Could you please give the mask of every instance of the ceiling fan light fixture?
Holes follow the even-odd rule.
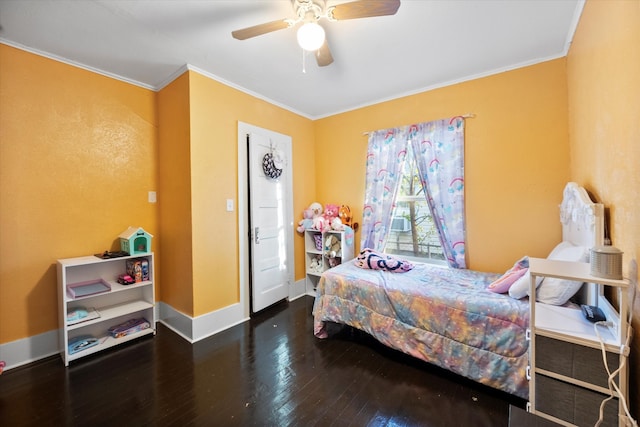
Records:
[[[297,40],[301,48],[307,51],[316,51],[323,45],[325,38],[325,31],[320,25],[314,22],[307,22],[300,27],[297,32]]]

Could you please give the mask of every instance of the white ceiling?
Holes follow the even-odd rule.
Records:
[[[242,41],[231,38],[231,31],[279,19],[293,17],[293,8],[289,0],[0,0],[0,42],[38,53],[155,90],[160,89],[188,67],[309,118],[315,119],[401,96],[565,56],[584,4],[584,0],[403,0],[396,15],[334,22],[321,21],[335,62],[327,67],[318,67],[312,54],[307,54],[304,74],[302,50],[297,46],[295,28],[286,29]],[[327,0],[329,6],[346,2]]]

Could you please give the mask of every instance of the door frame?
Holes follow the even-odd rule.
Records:
[[[251,316],[250,305],[251,296],[249,287],[250,283],[249,232],[249,226],[250,214],[248,205],[249,189],[248,169],[249,155],[246,140],[246,135],[252,132],[261,133],[279,133],[274,131],[238,121],[238,199],[237,203],[238,221],[238,251],[240,304],[243,310],[243,316],[246,320]],[[295,274],[294,243],[293,234],[294,227],[293,222],[293,180],[292,153],[293,147],[291,147],[291,153],[287,153],[287,160],[284,166],[283,174],[288,174],[288,187],[286,193],[286,204],[289,208],[285,214],[285,222],[290,230],[287,243],[287,256],[291,261],[288,266],[289,286],[293,286]]]

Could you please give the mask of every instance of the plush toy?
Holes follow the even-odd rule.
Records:
[[[315,217],[313,220],[313,229],[317,230],[322,232],[327,230],[330,229],[330,225],[322,215],[321,216]]]
[[[328,224],[331,224],[334,218],[338,217],[339,212],[339,208],[338,205],[332,204],[326,204],[325,207],[323,215],[325,218]]]
[[[335,235],[331,235],[326,238],[325,243],[325,252],[331,260],[331,258],[341,257],[341,242]]]
[[[339,239],[334,235],[330,235],[325,241],[325,252],[328,258],[329,267],[332,268],[340,264],[341,262],[341,243]]]
[[[341,205],[339,212],[339,216],[345,228],[349,229],[353,232],[359,229],[359,224],[353,221],[353,216],[350,207],[347,205]]]
[[[310,262],[309,269],[312,272],[322,272],[322,261],[320,257],[319,256],[317,257],[313,257]]]
[[[309,207],[313,212],[313,218],[315,218],[321,215],[322,215],[323,211],[322,205],[321,204],[317,202],[313,202]]]
[[[345,225],[344,225],[339,217],[335,217],[331,222],[331,229],[334,230],[338,231],[342,231],[345,229]]]
[[[354,228],[353,228],[349,226],[344,226],[344,237],[346,244],[350,246],[351,245],[353,244],[354,236]],[[357,227],[358,223],[354,223],[354,227]]]
[[[303,210],[303,218],[298,224],[297,231],[303,234],[305,230],[314,228],[313,227],[313,210],[310,208]]]
[[[323,208],[321,204],[317,202],[313,202],[309,207],[312,212],[312,224],[311,229],[317,230],[322,232],[328,229],[329,225],[326,221],[323,214]]]
[[[351,227],[352,225],[352,221],[353,217],[349,206],[347,205],[341,205],[339,209],[339,213],[338,215],[343,225]]]

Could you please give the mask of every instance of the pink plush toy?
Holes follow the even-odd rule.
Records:
[[[319,216],[313,219],[313,229],[317,230],[322,232],[330,229],[330,223],[327,222],[324,216]]]
[[[323,216],[328,224],[331,225],[334,218],[338,217],[339,213],[339,206],[334,204],[326,204],[325,207]]]

